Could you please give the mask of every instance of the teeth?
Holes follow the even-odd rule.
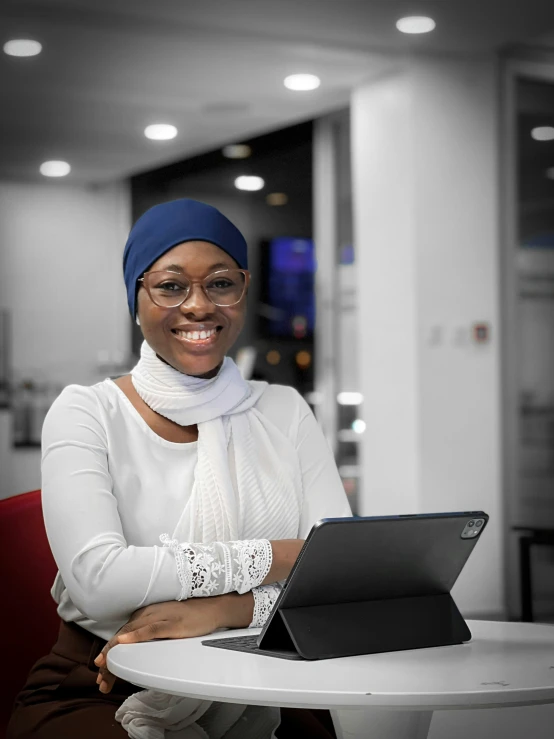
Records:
[[[217,329],[210,329],[212,330],[192,331],[187,332],[180,330],[174,330],[177,334],[188,340],[195,341],[208,339],[212,336],[217,333]]]

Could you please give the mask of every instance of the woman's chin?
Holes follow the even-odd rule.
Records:
[[[217,375],[224,358],[218,357],[210,361],[206,358],[207,361],[199,361],[199,358],[194,358],[194,361],[180,361],[174,365],[176,369],[184,374],[201,378],[209,379]]]

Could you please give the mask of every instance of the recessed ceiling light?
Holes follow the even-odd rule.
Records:
[[[284,81],[284,84],[288,89],[296,91],[308,91],[316,89],[320,86],[321,82],[320,78],[312,74],[294,74],[286,77]]]
[[[550,167],[546,170],[545,174],[548,179],[554,180],[554,167]]]
[[[6,42],[2,48],[7,55],[19,57],[31,57],[40,54],[42,46],[38,41],[29,39],[14,39]]]
[[[531,133],[532,139],[539,141],[549,141],[554,139],[554,127],[550,126],[540,126],[532,129]]]
[[[251,147],[245,144],[234,144],[223,147],[222,152],[223,156],[227,158],[236,159],[241,159],[248,158],[252,152]]]
[[[249,191],[256,191],[260,190],[264,187],[265,183],[261,177],[248,175],[244,175],[236,178],[234,182],[236,188],[240,190]]]
[[[354,432],[358,434],[362,434],[366,429],[366,423],[361,419],[355,419],[352,424],[351,427]]]
[[[170,124],[158,123],[160,124],[153,124],[146,127],[144,131],[144,135],[151,140],[169,140],[175,138],[178,132],[176,127]]]
[[[266,197],[266,203],[271,206],[281,206],[286,205],[288,201],[288,197],[286,193],[278,192],[269,193]]]
[[[422,34],[430,32],[435,29],[436,25],[435,21],[432,18],[424,16],[407,16],[399,19],[396,23],[396,27],[400,32],[408,34]]]
[[[60,160],[50,160],[52,161],[47,161],[41,164],[40,169],[41,174],[48,177],[63,177],[69,174],[71,170],[71,168],[68,162]]]

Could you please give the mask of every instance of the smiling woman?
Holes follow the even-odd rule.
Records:
[[[238,269],[235,260],[214,244],[202,241],[192,241],[178,245],[162,256],[140,280],[142,284],[137,296],[137,313],[144,338],[160,357],[173,367],[184,373],[208,378],[215,375],[225,356],[235,342],[244,324],[246,307],[244,297],[249,278],[248,271]]]
[[[44,424],[42,474],[43,508],[49,540],[59,571],[52,591],[61,617],[59,638],[51,653],[35,665],[19,698],[8,730],[8,738],[78,736],[82,739],[153,736],[152,732],[190,728],[190,736],[214,739],[269,739],[280,721],[278,709],[198,701],[144,691],[109,674],[106,653],[117,643],[204,635],[222,627],[254,627],[263,625],[310,529],[319,518],[351,515],[331,452],[307,404],[293,388],[244,380],[228,353],[244,325],[249,278],[246,243],[240,231],[214,207],[185,199],[159,205],[146,212],[133,227],[124,251],[124,274],[130,313],[139,324],[144,338],[139,361],[129,375],[88,387],[69,385],[54,403]],[[314,717],[302,726],[302,736],[330,737]]]

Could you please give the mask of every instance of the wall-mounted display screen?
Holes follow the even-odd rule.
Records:
[[[265,296],[268,310],[266,311],[267,327],[270,335],[303,339],[313,334],[315,315],[314,279],[316,266],[313,240],[290,237],[278,237],[267,242],[268,253],[265,261],[267,272],[264,276],[266,285]]]

